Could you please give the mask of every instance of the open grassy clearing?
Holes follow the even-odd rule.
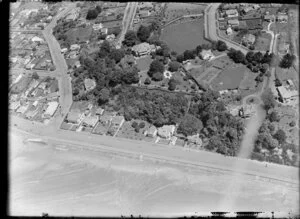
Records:
[[[133,121],[128,121],[124,122],[122,126],[118,132],[116,136],[117,137],[132,139],[137,140],[144,140],[145,138],[144,131],[148,130],[151,125],[148,123],[144,121],[138,120],[131,120]],[[144,128],[140,128],[139,132],[136,132],[134,128],[133,129],[132,124],[134,121],[138,123],[139,124],[142,122],[146,123]],[[153,143],[154,141],[155,137],[154,139],[153,137]]]
[[[78,43],[82,41],[86,41],[89,40],[93,30],[91,26],[87,27],[80,27],[69,30],[66,33],[67,38],[70,42],[70,44]]]
[[[244,77],[239,86],[239,89],[244,90],[255,90],[256,88],[256,83],[255,79],[257,76],[258,75],[252,72],[248,69],[246,71],[245,69]]]
[[[204,18],[203,18],[190,22],[182,23],[174,25],[167,26],[167,27],[163,29],[161,36],[161,40],[165,41],[171,50],[171,51],[175,51],[178,53],[182,53],[186,50],[188,50],[195,49],[197,45],[206,44],[210,44],[210,42],[205,39],[204,38]]]
[[[242,80],[243,80],[244,74],[247,69],[245,66],[241,65],[238,65],[240,66],[230,68],[223,71],[212,81],[211,86],[212,86],[214,90],[221,91],[219,90],[233,89],[237,89],[239,86]]]
[[[262,51],[266,51],[269,50],[271,41],[271,35],[267,33],[262,33],[261,35],[257,37],[254,45],[256,50]]]

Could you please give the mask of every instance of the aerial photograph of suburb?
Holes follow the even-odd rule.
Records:
[[[131,217],[240,216],[250,213],[253,217],[299,218],[299,2],[266,3],[174,2],[63,1],[17,0],[9,3],[9,73],[8,108],[8,175],[7,214],[11,216],[112,217]]]

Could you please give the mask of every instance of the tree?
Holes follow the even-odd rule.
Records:
[[[195,50],[197,56],[200,55],[198,54],[202,52],[202,46],[200,45],[198,45]]]
[[[296,122],[294,121],[292,121],[289,123],[290,127],[294,127],[296,124]]]
[[[263,58],[263,56],[261,52],[256,52],[253,57],[253,61],[258,62],[256,63],[261,63],[261,62]]]
[[[102,9],[100,5],[97,5],[95,9],[99,15],[100,12],[101,14]]]
[[[144,82],[145,85],[147,85],[151,84],[151,79],[147,77]]]
[[[145,122],[140,122],[139,124],[139,128],[144,128],[145,126]]]
[[[176,86],[178,82],[173,78],[171,78],[168,83],[168,88],[170,91],[174,91],[176,88]]]
[[[125,52],[123,50],[119,49],[114,49],[110,52],[109,57],[111,59],[113,59],[117,62],[115,63],[119,63],[124,56],[125,56]]]
[[[39,78],[39,74],[38,76],[37,72],[33,72],[32,77],[33,79],[38,80]]]
[[[183,53],[184,59],[185,60],[194,59],[195,57],[195,55],[193,51],[191,50],[187,50]]]
[[[96,19],[98,15],[98,11],[95,9],[89,9],[86,17],[87,20],[91,20]]]
[[[76,96],[79,94],[79,89],[77,88],[76,87],[73,91],[73,95]]]
[[[271,90],[272,89],[268,89],[265,93],[263,93],[261,97],[264,104],[264,105],[265,110],[269,111],[267,110],[274,108],[275,106],[276,101],[275,100],[274,96]]]
[[[282,85],[281,81],[277,78],[275,80],[275,86],[277,87],[282,86]]]
[[[155,81],[162,81],[163,79],[163,74],[159,72],[157,72],[152,75],[152,79]]]
[[[151,64],[150,65],[148,72],[148,74],[151,78],[153,74],[158,72],[162,74],[164,71],[164,65],[158,60],[153,60]]]
[[[262,73],[266,73],[269,68],[269,64],[265,63],[261,66],[260,70]]]
[[[202,130],[203,126],[202,121],[197,118],[194,116],[190,114],[187,114],[182,120],[182,121],[179,126],[177,131],[178,133],[182,133],[183,135],[188,136],[194,135],[198,133]]]
[[[139,77],[138,70],[135,66],[133,67],[132,67],[124,69],[124,73],[122,77],[122,80],[127,84],[135,84],[139,82]]]
[[[295,61],[295,56],[288,53],[289,54],[284,55],[284,56],[279,65],[281,68],[290,68],[292,66],[294,59]]]
[[[134,121],[131,126],[134,128],[136,128],[138,125],[139,124],[135,121]]]
[[[151,33],[149,28],[143,25],[141,25],[138,30],[137,32],[137,36],[141,42],[146,42],[150,35],[150,33]]]
[[[135,32],[130,30],[131,31],[128,31],[125,35],[124,39],[122,43],[127,46],[130,47],[134,46],[135,45],[137,40],[137,36],[136,36]]]
[[[179,69],[180,65],[180,63],[176,61],[173,61],[169,63],[169,71],[174,72],[175,72]]]
[[[98,103],[100,105],[101,105],[105,103],[109,100],[110,95],[110,91],[106,88],[104,88],[99,92]]]
[[[216,46],[217,50],[219,51],[223,51],[227,50],[227,46],[225,42],[218,40]]]
[[[184,60],[184,55],[183,54],[179,54],[176,59],[179,63],[182,63]]]
[[[268,113],[267,120],[268,118],[270,122],[279,122],[280,120],[280,118],[277,112],[276,111],[272,111],[269,115]]]
[[[274,135],[273,137],[278,140],[279,143],[282,144],[285,142],[287,137],[285,132],[281,129],[277,130],[277,131]]]

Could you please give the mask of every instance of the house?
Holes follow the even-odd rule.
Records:
[[[233,31],[231,27],[228,27],[226,30],[226,34],[229,35],[230,35],[234,32]]]
[[[239,26],[239,20],[237,19],[232,19],[234,20],[229,20],[227,21],[228,25],[231,25],[233,27]]]
[[[225,107],[229,112],[230,114],[234,116],[238,116],[240,112],[240,107],[235,105],[228,105]]]
[[[16,112],[22,114],[24,114],[27,110],[29,106],[30,105],[23,105],[25,106],[20,106],[17,110]]]
[[[13,103],[9,104],[9,109],[14,111],[20,107],[21,106],[20,101],[15,101],[17,102],[11,102]]]
[[[103,114],[104,110],[105,109],[99,108],[96,110],[96,115],[101,116]]]
[[[112,116],[108,114],[103,114],[99,119],[100,123],[103,125],[109,125],[112,119]]]
[[[292,80],[290,79],[288,79],[287,82],[288,85],[292,87],[294,87],[294,84]]]
[[[34,109],[36,110],[31,110],[26,113],[25,116],[27,119],[32,119],[38,112],[38,110]]]
[[[34,101],[34,103],[32,104],[35,108],[38,104],[38,100]]]
[[[156,50],[156,49],[155,45],[150,45],[149,43],[143,42],[145,43],[141,43],[132,47],[132,50],[136,56],[140,56],[147,55]]]
[[[87,116],[89,117],[85,117],[82,123],[84,126],[89,127],[94,127],[96,125],[99,120],[99,116]]]
[[[146,136],[153,137],[155,137],[157,135],[157,131],[158,131],[156,127],[152,125],[147,131]]]
[[[84,81],[86,91],[89,91],[95,88],[96,87],[96,83],[94,79],[86,78]]]
[[[243,12],[246,14],[252,10],[253,10],[253,7],[251,6],[247,6],[243,8],[242,11]]]
[[[34,63],[31,63],[27,64],[25,68],[28,70],[32,70],[35,66],[35,64]]]
[[[74,64],[75,67],[78,68],[81,66],[80,61],[78,59]]]
[[[107,35],[106,38],[106,40],[110,42],[114,40],[115,39],[115,35],[113,34],[109,35]]]
[[[61,51],[61,53],[66,53],[68,50],[68,48],[62,48]]]
[[[94,29],[92,30],[96,30],[95,31],[103,28],[103,24],[101,23],[97,24],[94,24],[92,28]]]
[[[44,41],[43,39],[37,36],[35,36],[30,40],[33,42],[40,42],[40,43]]]
[[[68,123],[79,124],[82,120],[84,116],[84,114],[79,112],[72,112],[72,111],[68,113],[66,120]]]
[[[258,4],[253,4],[252,6],[254,10],[258,10],[260,7],[260,5]]]
[[[201,147],[202,145],[202,141],[200,137],[199,138],[199,134],[195,134],[197,135],[187,136],[187,138],[188,142],[194,144],[195,144]]]
[[[108,32],[108,28],[104,27],[105,28],[101,28],[100,31],[102,34],[107,34]]]
[[[299,95],[298,91],[295,89],[290,88],[286,86],[280,86],[276,88],[278,89],[277,90],[279,95],[279,100],[284,103],[287,103],[292,100],[296,99]]]
[[[170,143],[169,144],[174,146],[176,144],[177,138],[176,136],[172,136],[170,140]]]
[[[139,18],[145,18],[150,16],[152,14],[147,10],[140,10],[138,14],[139,14]]]
[[[50,103],[49,101],[48,106],[44,114],[46,117],[50,117],[53,116],[57,109],[59,105],[59,103],[55,101],[51,102]]]
[[[79,8],[76,8],[72,10],[71,13],[68,14],[65,18],[66,21],[71,21],[72,20],[73,21],[77,19],[79,15]]]
[[[255,40],[255,35],[251,34],[248,34],[244,36],[242,40],[243,42],[244,43],[248,45],[250,44],[254,44]]]
[[[123,116],[116,116],[114,117],[113,117],[111,121],[112,125],[112,126],[117,127],[123,126],[121,125],[123,124],[125,120]]]
[[[211,60],[214,56],[212,52],[210,51],[212,50],[202,50],[200,54],[203,60]]]
[[[76,59],[78,55],[78,52],[76,51],[71,51],[69,54],[69,58],[72,59]]]
[[[80,45],[76,44],[72,44],[70,47],[71,52],[72,51],[81,49],[80,48]]]
[[[238,17],[238,15],[239,15],[237,10],[235,9],[228,9],[230,10],[226,10],[225,13],[229,19],[230,18]]]
[[[265,16],[264,14],[264,20],[270,22],[276,21],[275,20],[275,15],[266,14]]]
[[[175,130],[175,126],[173,125],[165,125],[162,127],[158,128],[158,132],[157,134],[161,137],[166,139],[170,139],[172,135],[173,135]]]
[[[281,23],[286,23],[288,20],[288,15],[284,14],[281,14],[277,16],[277,21],[279,21]]]
[[[243,107],[241,107],[241,109],[239,111],[239,116],[244,117],[242,118],[246,118],[250,117],[256,113],[256,105],[254,104],[251,104],[247,105]]]
[[[153,6],[152,2],[141,2],[139,5],[139,9],[143,9],[146,10],[146,9],[150,10],[154,7]]]
[[[219,25],[219,29],[222,30],[226,30],[227,23],[223,21],[220,21],[218,27]]]

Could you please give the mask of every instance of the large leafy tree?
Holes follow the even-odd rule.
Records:
[[[125,35],[124,39],[122,43],[127,46],[130,47],[134,46],[136,44],[137,38],[137,37],[135,32],[130,30],[131,31],[128,31]]]
[[[138,30],[137,32],[137,36],[141,42],[146,42],[150,35],[150,33],[151,33],[149,28],[143,25],[141,25]]]
[[[274,108],[276,103],[273,93],[272,93],[271,89],[269,89],[264,93],[262,95],[262,97],[261,97],[264,104],[264,108],[268,111],[270,109]]]
[[[284,55],[284,56],[280,63],[280,67],[283,68],[290,68],[292,65],[295,58],[295,56],[288,53],[289,54]]]
[[[184,134],[185,136],[189,136],[194,135],[198,133],[202,130],[203,126],[202,121],[197,118],[194,116],[190,114],[187,114],[183,119],[178,128],[177,132],[180,133]]]
[[[164,71],[164,67],[163,63],[158,60],[153,60],[151,64],[150,65],[148,72],[148,74],[151,78],[153,74],[158,72],[162,74]]]
[[[173,61],[169,63],[169,71],[174,72],[175,72],[179,69],[180,65],[180,63],[176,61]]]

